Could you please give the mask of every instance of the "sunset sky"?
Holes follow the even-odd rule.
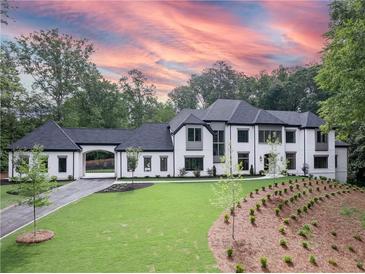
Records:
[[[173,1],[158,2],[154,1],[23,1],[15,2],[17,9],[11,10],[10,15],[15,21],[10,20],[8,27],[2,26],[1,35],[2,40],[10,40],[19,35],[42,29],[59,28],[61,32],[65,32],[79,38],[88,38],[95,46],[96,51],[92,59],[106,78],[113,80],[119,79],[122,74],[131,69],[136,68],[144,72],[152,83],[156,85],[159,97],[163,100],[174,87],[184,84],[192,73],[197,73],[217,60],[226,60],[236,69],[251,76],[263,70],[269,71],[281,64],[288,66],[308,64],[319,61],[319,54],[324,42],[322,35],[328,28],[328,1],[292,1],[201,1],[197,2]]]

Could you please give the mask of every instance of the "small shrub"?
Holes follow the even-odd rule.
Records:
[[[289,225],[289,220],[290,219],[286,218],[284,220],[283,218],[283,223],[287,225]]]
[[[319,199],[318,197],[315,197],[314,200],[315,203],[317,203]]]
[[[328,193],[324,196],[327,198],[330,198],[330,195]]]
[[[252,214],[249,219],[250,219],[251,224],[254,224],[256,219],[254,215],[253,217]]]
[[[278,193],[280,197],[281,195],[282,197],[282,191],[280,189]]]
[[[238,265],[237,263],[235,272],[238,273],[244,273],[245,271],[244,267],[239,264]]]
[[[250,211],[249,215],[252,216],[256,215],[255,214],[255,209],[251,208]]]
[[[298,235],[303,236],[301,237],[307,238],[307,234],[308,232],[303,229],[301,229],[298,231]]]
[[[286,235],[286,232],[285,227],[281,226],[279,229],[279,232],[284,235],[285,233]]]
[[[240,201],[239,203],[238,201],[236,206],[239,208],[241,208],[241,206]]]
[[[283,182],[280,184],[284,186],[285,184],[285,182]]]
[[[274,192],[275,197],[276,196],[278,195],[278,191],[276,189]]]
[[[261,257],[260,259],[261,267],[265,269],[267,268],[268,263],[268,259],[265,257]]]
[[[270,190],[271,188],[272,190],[272,185],[271,184],[268,186]]]
[[[276,216],[279,216],[280,210],[279,208],[275,208],[275,212]]]
[[[358,261],[357,264],[356,264],[359,269],[364,270],[364,266],[362,262]]]
[[[308,206],[303,206],[303,212],[307,213],[308,208],[306,207]]]
[[[256,205],[256,209],[259,210],[260,210],[261,205],[258,203]]]
[[[363,241],[362,240],[361,236],[357,234],[358,235],[354,235],[353,238],[359,241]]]
[[[337,236],[337,233],[335,231],[331,231],[331,235],[335,237]]]
[[[263,191],[265,191],[265,187],[263,185],[262,190]]]
[[[318,223],[317,220],[312,220],[311,224],[316,227],[318,227]]]
[[[309,247],[309,242],[307,241],[302,241],[302,244],[303,248],[308,249]]]
[[[319,193],[320,191],[320,187],[317,187],[316,189]]]
[[[309,224],[304,224],[303,227],[303,229],[309,232],[311,231],[311,228]]]
[[[251,191],[250,193],[250,197],[252,198],[253,197],[253,193]]]
[[[56,182],[57,180],[57,176],[51,176],[50,179],[51,182]]]
[[[299,192],[296,196],[299,198],[301,198],[301,193]]]
[[[255,189],[256,194],[258,194],[259,193],[259,189]]]
[[[303,191],[302,194],[305,195],[306,195],[306,191]]]
[[[299,215],[303,212],[302,211],[299,207],[297,210],[297,214]]]
[[[290,200],[284,200],[284,204],[288,205],[289,201]]]
[[[309,201],[307,204],[307,208],[309,209],[313,206],[312,205]]]
[[[352,246],[348,246],[348,250],[353,253],[356,253],[353,247]]]
[[[197,169],[193,171],[194,176],[198,178],[201,176],[201,171],[198,169]]]
[[[305,183],[302,185],[305,187],[308,185]]]
[[[287,243],[288,243],[286,239],[285,238],[281,238],[279,242],[280,246],[285,247],[287,247]]]
[[[294,214],[291,214],[290,217],[291,219],[296,220],[297,218],[298,217]]]
[[[229,218],[228,214],[225,214],[224,217],[224,221],[227,225],[229,222]]]
[[[324,190],[328,189],[326,188],[328,187],[324,186]]]
[[[261,200],[263,206],[267,205],[266,204],[266,200],[267,199],[263,198]]]
[[[290,197],[290,199],[289,199],[292,204],[294,201],[294,197]]]
[[[335,260],[331,259],[329,259],[328,262],[329,264],[336,267],[337,266],[337,262]]]
[[[274,186],[277,187],[278,187],[278,183],[274,183]]]
[[[232,216],[235,215],[235,210],[232,206],[230,209],[230,213]]]
[[[331,195],[334,196],[337,194],[334,192],[332,192]]]
[[[283,208],[283,204],[281,202],[279,205],[278,203],[278,208],[281,210]]]
[[[286,255],[286,256],[283,257],[283,261],[288,264],[292,264],[293,261],[291,256]]]
[[[269,201],[271,199],[271,195],[269,194],[266,195],[266,196]]]
[[[314,265],[318,264],[316,263],[316,259],[314,255],[310,255],[309,258],[309,262]]]
[[[289,185],[290,191],[293,191],[294,188],[293,185],[290,185],[290,187]]]
[[[310,188],[308,189],[309,193],[312,193],[314,191],[312,190],[314,189]]]
[[[179,175],[180,177],[184,177],[187,173],[186,169],[185,168],[181,168],[180,170],[179,168]]]
[[[338,249],[337,245],[332,244],[331,247],[332,249],[338,251]]]
[[[227,248],[227,256],[228,258],[232,258],[233,254],[233,249],[231,246],[228,250]]]
[[[287,193],[288,191],[288,189],[286,187],[284,190],[284,193]]]

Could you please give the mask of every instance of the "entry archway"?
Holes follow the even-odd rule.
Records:
[[[83,154],[84,170],[84,177],[89,178],[113,177],[115,177],[115,153],[110,151],[102,150],[94,150],[92,151],[88,151]]]

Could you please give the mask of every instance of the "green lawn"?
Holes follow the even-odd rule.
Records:
[[[151,187],[130,192],[118,193],[101,193],[92,195],[66,207],[42,219],[39,223],[40,228],[53,230],[57,234],[53,240],[41,244],[30,246],[23,246],[15,243],[15,237],[25,230],[30,231],[29,227],[6,238],[1,241],[1,272],[163,272],[210,272],[217,271],[214,259],[208,247],[207,234],[210,227],[223,210],[212,207],[209,201],[212,196],[211,183],[205,183],[183,183],[157,184]],[[244,181],[243,187],[246,194],[256,188],[272,183],[272,180]]]
[[[8,194],[7,191],[11,190],[15,190],[17,189],[17,185],[1,185],[0,188],[1,194],[0,198],[1,198],[0,204],[1,206],[0,208],[2,209],[14,204],[16,204],[24,199],[24,197],[20,195],[18,195]],[[52,182],[50,183],[50,187],[59,187],[71,181],[60,181],[58,182]]]
[[[22,200],[25,197],[18,195],[16,195],[8,194],[7,191],[12,190],[16,188],[16,186],[12,185],[1,185],[0,187],[1,195],[0,208],[2,209],[9,206],[13,204],[15,204]]]
[[[109,169],[105,168],[103,169],[86,169],[86,171],[84,172],[89,173],[114,173],[114,169],[113,168]]]
[[[217,180],[217,181],[221,178],[219,177],[202,177],[198,178],[194,177],[138,177],[133,179],[135,181],[162,181],[166,182],[173,181],[171,182],[180,181],[192,181],[197,180],[202,181],[206,180],[210,181],[213,180]],[[130,178],[119,178],[118,181],[126,181],[130,182],[132,179]],[[249,176],[247,175],[242,177],[245,179],[246,178],[259,178],[263,176]]]

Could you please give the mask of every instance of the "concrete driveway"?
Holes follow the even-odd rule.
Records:
[[[49,195],[51,205],[36,209],[37,219],[45,216],[68,204],[108,187],[114,183],[116,179],[103,179],[81,179],[67,184],[58,188],[53,189]],[[0,215],[1,224],[0,237],[5,236],[15,231],[32,222],[33,218],[33,208],[26,205],[17,205],[1,211]]]

